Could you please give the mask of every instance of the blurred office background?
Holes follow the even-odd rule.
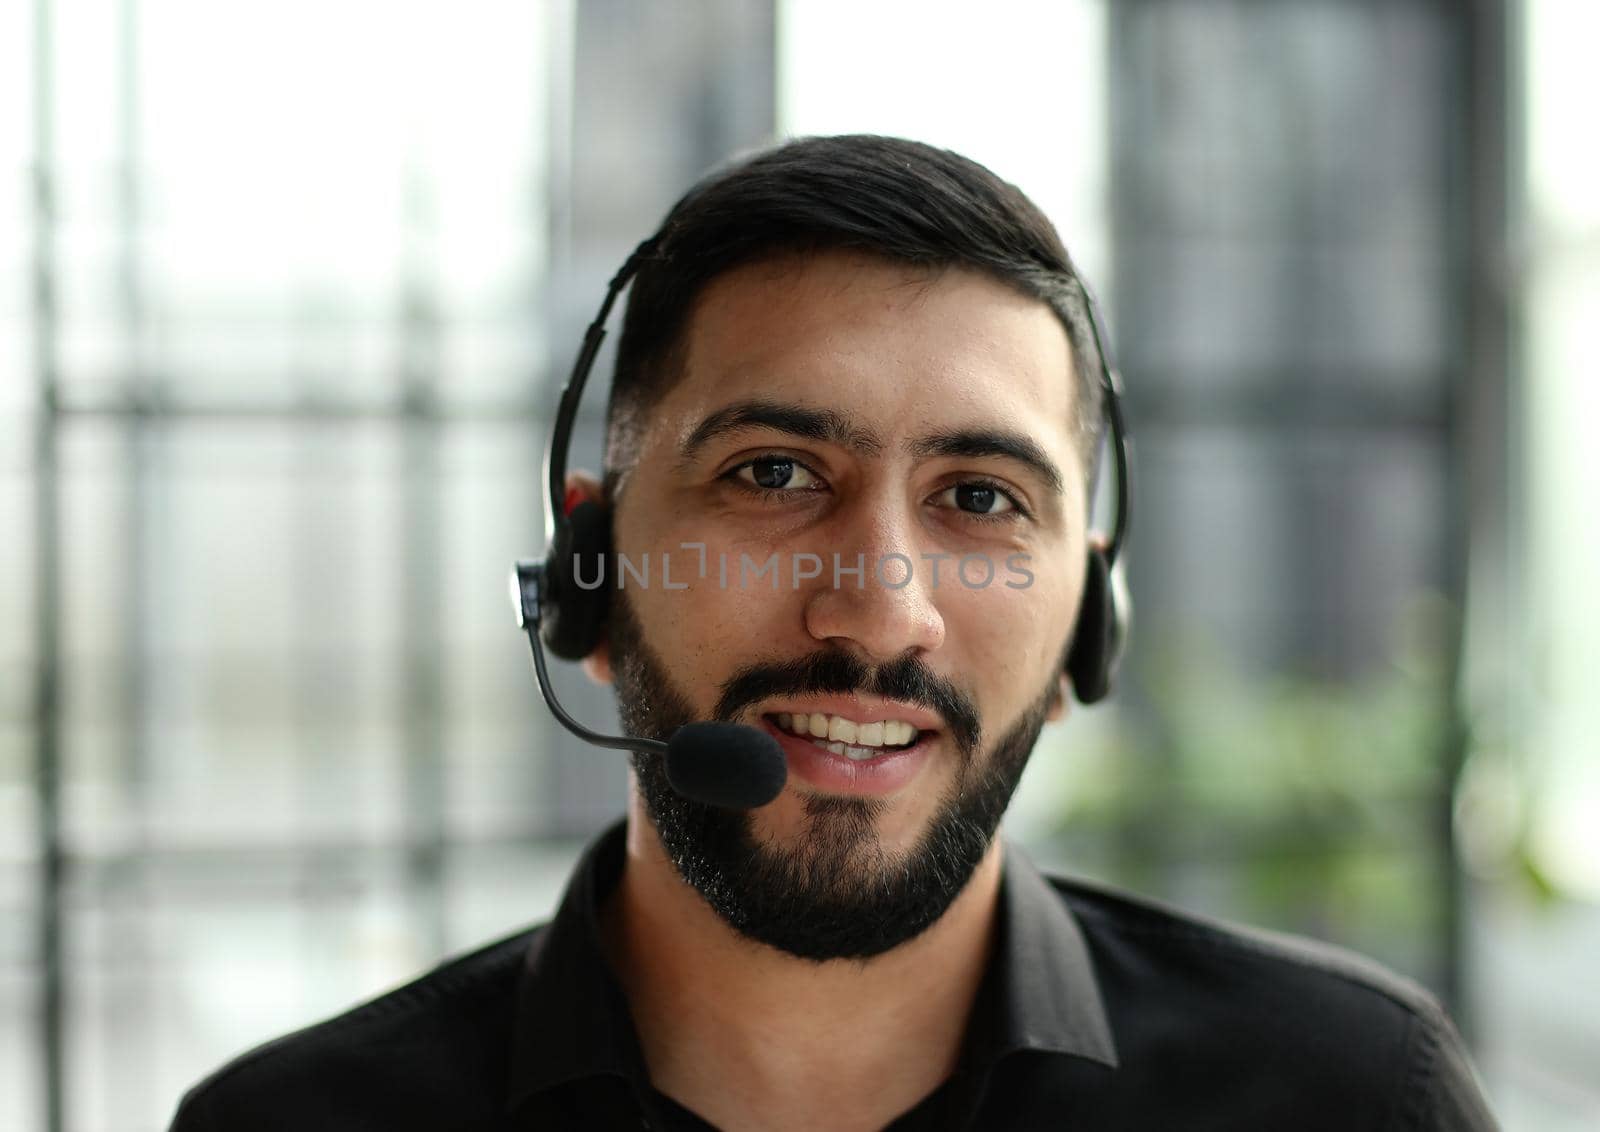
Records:
[[[1462,1020],[1508,1130],[1600,1128],[1600,694],[1600,444],[1586,333],[1600,317],[1600,165],[1593,124],[1600,9],[1584,0],[1171,0],[963,3],[760,0],[216,4],[200,0],[21,0],[0,7],[0,1128],[92,1132],[162,1129],[184,1087],[237,1051],[395,985],[439,958],[546,915],[583,840],[621,808],[623,761],[579,746],[547,721],[504,595],[507,564],[542,547],[540,460],[553,398],[609,274],[695,176],[728,155],[790,133],[903,133],[967,152],[1023,186],[1052,216],[1109,309],[1140,461],[1132,559],[1138,626],[1120,695],[1046,732],[1008,825],[1042,860],[1214,914],[1309,933],[1370,952],[1436,989]],[[583,714],[611,719],[608,698],[567,665],[559,677]],[[579,429],[582,462],[594,468],[603,378]]]

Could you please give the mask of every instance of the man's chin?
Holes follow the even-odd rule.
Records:
[[[761,851],[791,855],[803,861],[823,861],[845,852],[855,867],[852,876],[862,887],[868,886],[876,869],[891,870],[904,867],[929,837],[936,817],[927,791],[908,791],[890,797],[868,797],[824,791],[791,777],[788,787],[774,802],[750,813],[749,831]]]
[[[889,804],[886,800],[812,793],[797,797],[785,830],[764,829],[766,815],[713,809],[683,798],[672,791],[657,757],[638,755],[634,760],[645,808],[669,857],[681,875],[734,931],[748,939],[808,961],[875,958],[922,933],[942,916],[966,885],[987,852],[1013,783],[962,793],[946,801],[909,852],[885,848],[878,829]]]

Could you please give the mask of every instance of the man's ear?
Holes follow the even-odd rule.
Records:
[[[1058,675],[1058,681],[1054,698],[1048,708],[1046,719],[1050,722],[1056,722],[1068,715],[1068,706],[1071,694],[1070,677],[1064,672]]]
[[[602,482],[591,473],[581,470],[573,470],[568,473],[565,480],[564,512],[570,514],[575,507],[584,502],[594,502],[609,507]],[[609,684],[613,681],[608,642],[603,633],[594,650],[582,660],[582,667],[591,680],[599,684]]]
[[[613,683],[613,675],[610,662],[608,641],[603,634],[594,650],[581,661],[583,669],[592,681],[598,684],[606,685]]]
[[[583,470],[568,471],[564,482],[565,487],[564,512],[568,514],[581,502],[594,502],[609,506],[609,502],[606,498],[602,482],[591,473]]]

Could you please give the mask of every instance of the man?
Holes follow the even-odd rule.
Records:
[[[1102,418],[1102,365],[1083,290],[1053,228],[1017,190],[958,155],[895,139],[850,137],[796,141],[712,175],[678,203],[638,262],[610,398],[605,483],[573,474],[566,502],[604,504],[617,563],[658,561],[656,578],[614,574],[605,634],[584,660],[591,676],[613,682],[629,734],[662,739],[697,719],[749,723],[779,740],[789,777],[777,799],[748,811],[720,809],[677,793],[658,755],[635,754],[626,820],[590,847],[553,922],[488,947],[352,1012],[246,1055],[189,1093],[177,1129],[647,1128],[668,1129],[1479,1129],[1493,1126],[1453,1026],[1426,992],[1357,958],[1317,945],[1228,928],[1075,882],[1044,879],[995,832],[1043,723],[1064,715],[1075,638],[1094,554],[1087,521]],[[675,551],[675,582],[658,565]]]

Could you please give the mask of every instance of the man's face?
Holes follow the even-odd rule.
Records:
[[[630,575],[614,598],[608,656],[626,726],[659,738],[692,719],[733,719],[778,737],[789,766],[788,786],[773,803],[747,813],[720,812],[675,796],[657,759],[635,759],[647,810],[677,868],[732,925],[747,935],[808,958],[874,955],[918,933],[944,913],[983,856],[1044,720],[1062,709],[1061,666],[1084,584],[1086,493],[1076,439],[1072,365],[1067,335],[1047,305],[965,269],[933,272],[837,252],[752,265],[720,276],[700,296],[686,334],[683,377],[651,412],[614,507],[615,550],[635,565],[652,561],[647,585]],[[823,723],[832,739],[799,736]]]

